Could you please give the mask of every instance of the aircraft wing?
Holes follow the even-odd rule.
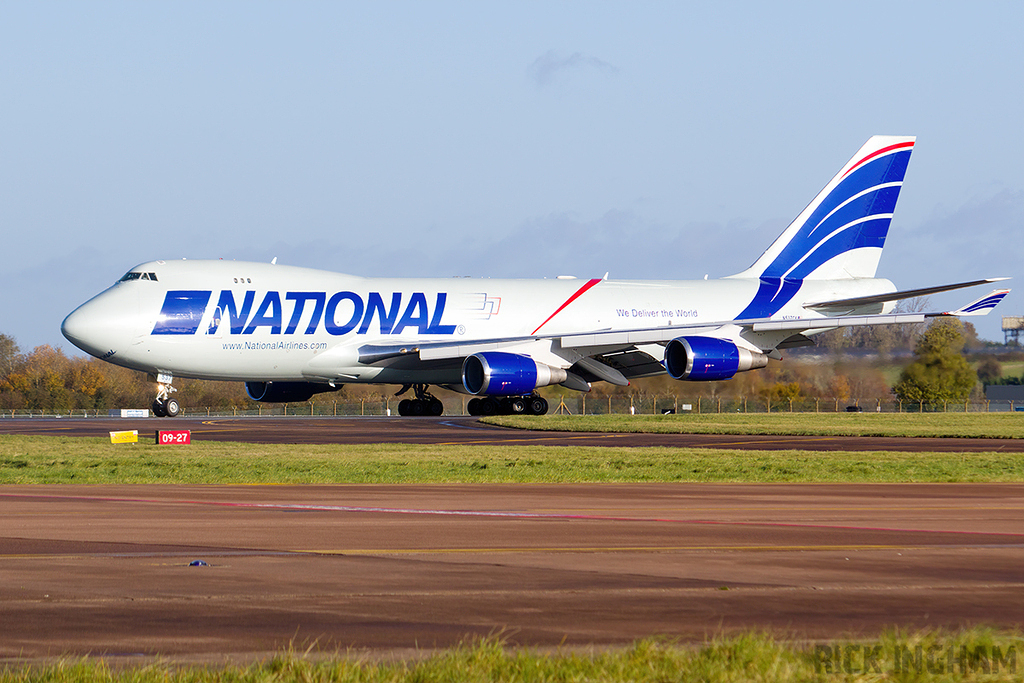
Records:
[[[538,335],[460,342],[445,341],[389,345],[365,345],[359,348],[359,362],[366,364],[388,364],[398,359],[414,359],[424,363],[452,361],[483,352],[502,351],[526,354],[540,361],[563,366],[569,364],[574,372],[590,381],[603,380],[620,386],[628,384],[629,378],[657,374],[664,370],[659,352],[668,342],[687,335],[737,339],[744,338],[749,346],[759,346],[761,352],[772,353],[777,349],[814,344],[806,335],[844,327],[920,323],[932,317],[946,316],[983,315],[992,310],[1010,290],[996,290],[954,311],[818,317],[778,320],[763,318],[638,328],[625,330],[596,330],[579,334]],[[909,290],[876,297],[864,297],[808,306],[818,310],[833,305],[846,307],[913,297],[1003,279],[999,278],[919,290]]]
[[[601,352],[614,348],[667,342],[685,334],[710,334],[728,328],[748,329],[754,332],[783,331],[819,331],[843,327],[916,323],[924,322],[927,318],[945,316],[984,315],[993,309],[1011,290],[1001,289],[992,292],[954,311],[921,313],[917,312],[852,316],[815,317],[781,320],[766,318],[669,325],[621,330],[597,330],[583,333],[555,335],[532,335],[466,342],[431,342],[400,345],[365,345],[359,348],[359,361],[367,364],[408,355],[417,354],[421,360],[433,360],[459,358],[486,351],[497,351],[545,340],[557,340],[561,348],[590,349]],[[848,299],[843,302],[865,303],[857,299]],[[991,282],[991,278],[970,284]],[[942,288],[929,288],[934,291],[949,291]],[[952,286],[958,288],[969,285],[965,283]],[[880,297],[879,301],[894,300]],[[865,300],[877,297],[861,297]],[[907,290],[921,292],[927,290]]]

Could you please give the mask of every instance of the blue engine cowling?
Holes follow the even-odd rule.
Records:
[[[306,382],[246,382],[245,387],[247,394],[253,401],[277,403],[308,401],[313,395],[337,390],[341,388],[340,385],[334,387],[325,384]]]
[[[463,364],[462,375],[464,388],[473,395],[511,396],[529,394],[539,387],[564,382],[568,376],[565,370],[540,363],[526,356],[505,352],[483,352],[467,357]]]
[[[673,379],[692,381],[713,381],[730,379],[738,372],[765,367],[767,363],[767,355],[741,348],[729,340],[706,337],[680,337],[669,342],[665,351],[665,366],[668,373]]]

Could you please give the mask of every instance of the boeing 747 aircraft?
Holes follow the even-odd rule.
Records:
[[[781,358],[780,350],[813,344],[813,334],[844,326],[919,322],[936,315],[974,316],[988,313],[1010,290],[999,289],[955,311],[928,313],[890,314],[898,300],[1002,280],[995,278],[903,291],[875,274],[914,144],[914,137],[872,136],[749,269],[724,279],[688,281],[631,281],[563,278],[539,280],[367,278],[275,264],[208,260],[151,261],[132,268],[114,285],[74,310],[63,322],[62,334],[80,349],[106,361],[150,374],[158,388],[152,411],[159,416],[176,416],[181,408],[172,395],[174,377],[243,381],[253,400],[273,402],[304,401],[347,383],[388,383],[414,389],[415,398],[401,401],[401,415],[441,415],[443,405],[427,391],[433,384],[475,396],[467,408],[478,416],[500,412],[544,414],[548,405],[535,389],[556,384],[586,392],[597,380],[625,386],[631,379],[664,373],[683,381],[720,381]]]

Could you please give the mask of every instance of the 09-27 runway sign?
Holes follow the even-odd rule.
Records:
[[[191,432],[188,430],[158,430],[156,433],[156,445],[189,445],[191,442]]]

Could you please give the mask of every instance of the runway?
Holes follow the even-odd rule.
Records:
[[[657,634],[701,642],[710,634],[755,628],[799,638],[869,637],[888,625],[954,628],[974,624],[1019,628],[1024,620],[1024,484],[817,485],[538,485],[130,486],[0,486],[0,657],[31,659],[61,654],[134,658],[155,655],[178,659],[262,656],[292,643],[300,651],[313,642],[322,651],[351,648],[393,652],[450,645],[469,635],[503,634],[513,643],[543,646],[622,643]]]
[[[710,634],[767,628],[784,637],[823,639],[875,636],[883,627],[1021,626],[1024,621],[1024,484],[737,485],[733,484],[193,486],[0,486],[0,659],[34,659],[63,654],[126,658],[159,656],[187,662],[262,657],[286,647],[402,653],[454,644],[471,635],[503,634],[511,643],[540,646],[624,644],[654,634],[701,642]],[[189,428],[195,441],[224,440],[260,443],[380,443],[701,447],[818,450],[1023,451],[1022,440],[587,434],[523,432],[480,425],[474,418],[352,418],[68,419],[0,419],[0,433],[104,437],[111,430]]]
[[[0,419],[0,433],[32,435],[106,437],[110,431],[138,429],[141,437],[150,437],[159,429],[189,429],[194,440],[259,443],[346,444],[386,443],[429,444],[528,445],[721,448],[734,449],[836,451],[982,452],[990,451],[1024,452],[1024,439],[813,436],[670,434],[581,433],[516,430],[486,425],[471,417],[413,418],[383,417],[289,417],[283,418],[229,417],[163,419],[153,418],[68,418]]]

